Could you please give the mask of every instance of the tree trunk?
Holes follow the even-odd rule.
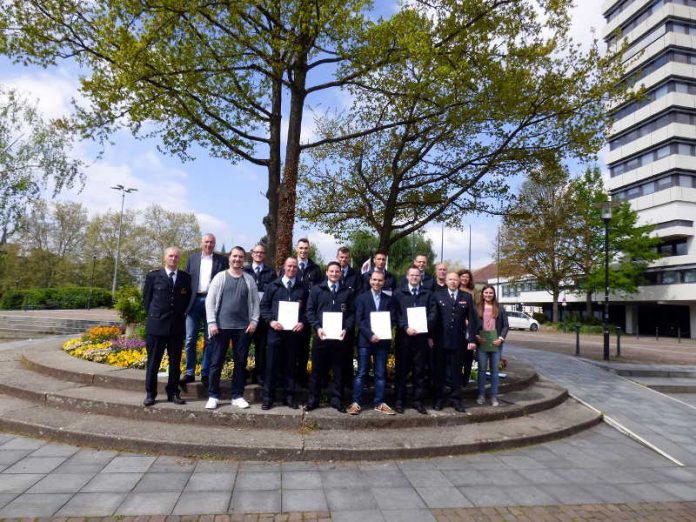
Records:
[[[305,89],[306,77],[306,64],[302,62],[295,66],[292,72],[293,82],[291,90],[287,140],[282,182],[280,187],[276,243],[276,263],[290,255],[292,248],[293,230],[295,221],[296,203],[296,191],[301,150],[300,145],[303,110],[306,93]]]
[[[593,314],[592,295],[593,291],[587,291],[586,294],[586,311],[587,319],[589,319]]]
[[[560,291],[557,287],[552,290],[553,299],[552,306],[552,323],[559,323],[559,299]]]
[[[282,91],[281,79],[276,79],[273,84],[272,105],[272,115],[270,125],[270,147],[268,171],[268,189],[266,194],[268,201],[268,213],[263,220],[266,231],[268,265],[275,265],[276,270],[279,270],[283,263],[283,258],[276,255],[276,248],[278,228],[279,192],[281,165],[280,149],[281,145],[281,129],[282,117],[281,113]]]

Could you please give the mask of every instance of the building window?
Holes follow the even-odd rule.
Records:
[[[673,123],[692,125],[696,125],[696,115],[690,113],[679,111],[672,111],[665,114],[636,128],[629,132],[609,141],[610,145],[610,150],[614,150],[640,138],[651,134],[657,130]]]
[[[660,178],[636,184],[612,193],[612,197],[621,201],[634,199],[642,196],[669,189],[674,186],[680,186],[688,188],[696,187],[696,175],[692,174],[686,174],[682,173],[676,174],[670,173]]]
[[[687,254],[687,241],[684,237],[683,239],[678,239],[666,241],[658,245],[657,249],[658,253],[665,257],[685,255]]]

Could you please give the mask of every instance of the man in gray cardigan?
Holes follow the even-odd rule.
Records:
[[[220,399],[220,377],[230,340],[233,346],[232,405],[241,408],[248,408],[250,404],[244,399],[245,369],[250,339],[256,329],[260,315],[259,297],[257,287],[253,277],[243,271],[246,250],[236,245],[231,251],[229,259],[229,269],[219,273],[211,281],[206,298],[206,313],[209,335],[212,341],[212,348],[208,391],[209,399],[205,405],[206,409],[217,409]]]

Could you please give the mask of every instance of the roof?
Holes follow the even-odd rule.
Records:
[[[473,271],[473,275],[474,283],[484,284],[488,283],[489,279],[497,278],[498,274],[497,265],[494,261],[483,267]]]

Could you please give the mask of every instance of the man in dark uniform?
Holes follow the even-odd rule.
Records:
[[[312,287],[322,282],[324,275],[319,267],[313,260],[309,258],[310,244],[308,238],[302,238],[298,240],[296,247],[298,263],[298,276],[300,283],[310,291]],[[298,347],[297,362],[297,384],[307,388],[308,382],[306,367],[309,359],[309,349],[311,334],[311,328],[306,328],[301,334],[301,340]]]
[[[351,258],[350,249],[344,246],[337,249],[336,260],[340,264],[341,274],[340,282],[342,286],[349,287],[356,298],[361,292],[362,284],[362,275],[350,266]],[[347,387],[352,387],[353,381],[353,367],[355,336],[355,329],[351,328],[347,331],[346,340],[346,345],[348,349],[345,352],[345,357],[343,365],[343,382]]]
[[[297,409],[298,405],[295,399],[296,385],[296,363],[298,346],[302,338],[303,331],[309,328],[306,316],[306,309],[308,294],[308,289],[299,283],[297,258],[290,257],[285,260],[283,269],[284,275],[267,285],[260,306],[262,318],[269,324],[266,360],[266,371],[264,383],[262,409],[267,410],[272,408],[275,397],[276,381],[279,374],[284,388],[284,403],[292,409]],[[298,312],[297,323],[293,325],[279,323],[279,311],[281,302],[297,302]]]
[[[216,241],[214,234],[208,233],[201,238],[201,252],[193,253],[189,258],[186,265],[186,271],[191,275],[191,292],[190,301],[186,311],[186,339],[185,343],[186,355],[186,372],[180,383],[185,387],[187,383],[195,382],[196,356],[196,346],[201,329],[203,330],[204,340],[204,346],[201,364],[201,381],[206,389],[208,385],[210,342],[208,334],[205,307],[205,300],[210,282],[216,274],[228,268],[228,259],[223,255],[214,252]]]
[[[474,341],[477,330],[477,320],[473,302],[469,293],[458,291],[459,283],[459,275],[455,272],[451,272],[446,275],[447,288],[436,292],[435,297],[439,312],[436,333],[436,341],[434,353],[434,409],[438,411],[442,410],[444,405],[444,396],[445,378],[448,368],[451,381],[451,394],[449,398],[452,407],[459,412],[465,411],[461,401],[462,371],[464,352],[468,350],[473,351],[477,347]]]
[[[392,295],[396,287],[396,278],[386,269],[387,259],[387,254],[385,250],[378,249],[373,256],[373,268],[368,272],[362,274],[363,283],[362,286],[363,291],[370,291],[370,284],[371,274],[375,272],[380,272],[384,274],[384,285],[382,291],[388,295]]]
[[[424,369],[430,351],[434,345],[433,336],[434,329],[437,318],[437,309],[433,293],[421,285],[421,270],[415,265],[411,265],[407,271],[407,285],[398,289],[395,294],[398,310],[398,324],[396,340],[396,397],[394,409],[399,413],[403,413],[406,390],[407,375],[412,374],[413,395],[412,407],[422,414],[428,414],[423,404],[425,390],[425,382]],[[427,324],[427,332],[420,332],[409,323],[408,314],[408,308],[425,308]]]
[[[148,356],[145,387],[146,397],[143,404],[148,407],[154,405],[157,394],[157,375],[165,350],[169,356],[168,379],[166,390],[168,401],[177,404],[185,404],[178,392],[181,356],[185,332],[185,312],[190,301],[191,287],[190,275],[184,271],[178,270],[178,264],[181,254],[180,248],[170,247],[165,250],[163,268],[149,272],[146,277],[143,293],[143,304],[147,315],[146,324],[146,347]]]
[[[307,310],[307,320],[315,332],[312,354],[312,369],[308,401],[306,407],[307,412],[316,409],[319,405],[319,397],[322,381],[329,369],[333,370],[330,388],[330,406],[342,413],[347,412],[342,404],[343,378],[342,364],[345,359],[345,351],[349,349],[346,342],[347,332],[354,327],[354,295],[353,290],[346,286],[340,284],[341,272],[339,262],[333,261],[327,265],[327,280],[313,287],[309,295]],[[338,339],[329,339],[328,334],[324,329],[324,312],[342,312],[341,332]]]
[[[435,278],[426,272],[428,261],[426,254],[417,254],[414,258],[412,267],[413,266],[417,267],[421,275],[420,280],[420,286],[432,292],[434,290]],[[403,275],[399,281],[398,288],[401,289],[408,285],[409,283],[407,275]]]
[[[276,279],[276,272],[269,266],[265,265],[266,253],[266,247],[260,243],[254,246],[251,251],[252,259],[252,264],[244,268],[244,271],[251,275],[254,279],[256,283],[260,297],[262,298],[265,291],[266,285],[270,283]],[[252,336],[252,340],[254,344],[255,362],[254,370],[252,374],[252,382],[257,382],[263,385],[266,365],[266,348],[268,329],[268,325],[265,320],[260,320],[256,330]]]

